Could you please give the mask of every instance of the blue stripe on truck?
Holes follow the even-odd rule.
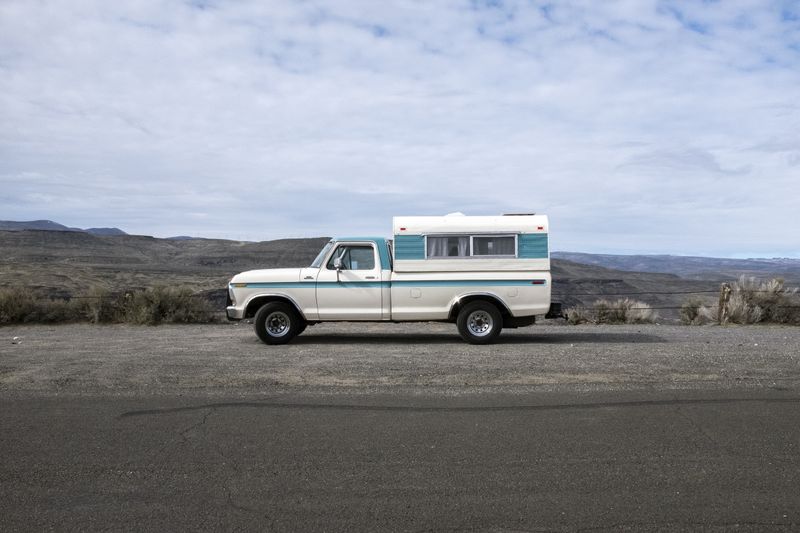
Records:
[[[472,286],[514,286],[537,285],[545,285],[547,280],[537,279],[535,280],[529,279],[527,280],[403,280],[390,282],[393,286],[426,287],[449,287]]]
[[[526,280],[416,280],[386,281],[379,281],[315,282],[273,282],[247,283],[246,288],[305,288],[310,289],[315,288],[371,288],[396,286],[401,287],[451,287],[474,286],[525,286],[529,285],[544,286],[548,283],[543,279],[528,279]]]

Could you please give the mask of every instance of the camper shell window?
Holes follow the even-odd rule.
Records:
[[[466,257],[470,256],[470,236],[428,236],[426,248],[428,258]]]
[[[445,259],[479,257],[517,257],[517,235],[431,235],[425,237],[426,243],[426,257],[430,259]]]
[[[478,256],[516,256],[516,238],[513,236],[473,236],[473,255]]]

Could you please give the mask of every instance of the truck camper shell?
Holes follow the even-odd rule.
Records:
[[[444,216],[399,216],[393,218],[393,253],[395,272],[472,272],[513,271],[549,271],[548,218],[544,215],[479,216],[448,215]]]

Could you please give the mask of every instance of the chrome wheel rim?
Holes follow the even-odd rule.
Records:
[[[282,337],[288,333],[290,326],[290,319],[288,315],[282,312],[273,312],[267,316],[265,323],[267,333],[273,337]]]
[[[486,336],[490,334],[493,328],[493,320],[491,316],[488,312],[481,310],[475,310],[467,317],[467,325],[471,334],[480,337]]]

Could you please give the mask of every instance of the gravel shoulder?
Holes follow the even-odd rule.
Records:
[[[287,346],[265,346],[259,342],[248,324],[140,326],[112,325],[21,326],[0,328],[0,395],[56,395],[133,396],[189,394],[246,396],[283,392],[367,394],[404,392],[427,394],[523,393],[557,391],[593,391],[757,388],[784,391],[800,389],[800,328],[774,326],[760,327],[695,327],[656,325],[618,326],[567,326],[548,325],[504,331],[499,345],[473,346],[463,343],[450,324],[346,324],[317,324]]]

